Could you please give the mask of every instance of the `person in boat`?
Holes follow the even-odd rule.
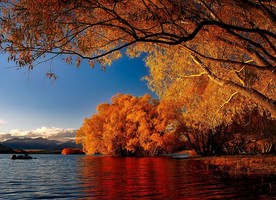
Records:
[[[18,155],[20,156],[12,155],[11,159],[32,159],[31,155],[30,157],[26,152],[24,155]]]
[[[30,157],[26,152],[24,155],[25,160],[26,159],[32,159],[31,155]]]

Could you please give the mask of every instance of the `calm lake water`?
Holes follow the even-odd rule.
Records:
[[[276,191],[274,191],[276,182],[275,177],[265,178],[236,179],[225,176],[202,165],[197,161],[192,160],[178,159],[173,159],[165,157],[149,158],[119,158],[99,156],[71,155],[31,155],[37,158],[32,160],[11,160],[9,155],[2,154],[0,157],[0,199],[121,199],[170,199],[174,200],[183,199],[270,199],[276,199]]]

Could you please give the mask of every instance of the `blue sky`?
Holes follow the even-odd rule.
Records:
[[[7,57],[0,54],[0,132],[0,136],[8,133],[31,132],[42,129],[46,132],[54,127],[60,130],[70,129],[78,129],[82,124],[84,118],[89,117],[96,112],[97,105],[104,102],[108,102],[112,96],[118,93],[126,93],[138,96],[148,93],[157,98],[147,87],[146,82],[140,79],[148,73],[142,58],[130,59],[126,56],[113,63],[104,73],[98,65],[92,70],[85,61],[78,70],[74,65],[68,65],[60,60],[56,60],[52,63],[48,63],[38,66],[32,71],[29,74],[26,69],[15,70],[17,68],[8,68],[14,64],[7,62]],[[50,80],[46,79],[46,74],[50,68],[58,75],[59,79],[53,82]]]

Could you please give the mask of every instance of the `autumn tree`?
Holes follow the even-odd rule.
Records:
[[[248,108],[248,105],[243,105],[243,110],[237,114],[237,113],[233,115],[232,124],[233,130],[233,134],[231,139],[225,145],[225,149],[226,153],[233,154],[241,153],[245,154],[266,153],[276,153],[276,120],[272,118],[268,112],[256,104],[253,108]]]
[[[124,156],[152,156],[164,153],[169,153],[183,147],[183,139],[177,128],[178,124],[176,120],[174,119],[175,113],[174,109],[169,105],[160,103],[156,100],[153,99],[147,94],[142,97],[137,97],[130,95],[126,95],[118,94],[111,99],[112,104],[100,104],[97,109],[98,112],[88,119],[85,119],[83,125],[77,132],[77,142],[82,144],[84,151],[88,154],[100,153],[104,154]]]
[[[192,77],[194,78],[181,80],[171,84],[165,91],[163,98],[175,104],[174,106],[179,114],[176,116],[181,125],[179,127],[182,133],[186,138],[190,147],[196,151],[198,155],[209,156],[223,153],[223,149],[226,143],[231,140],[235,131],[232,126],[234,113],[238,114],[242,109],[238,107],[240,104],[237,100],[237,96],[235,95],[228,99],[228,95],[231,95],[231,91],[226,91],[212,82],[209,81],[208,77]],[[238,109],[233,110],[234,106]],[[236,102],[235,106],[232,102]]]
[[[174,0],[139,0],[135,1],[123,0],[70,0],[66,1],[56,0],[2,0],[1,5],[1,50],[10,55],[9,59],[15,61],[20,68],[26,66],[30,69],[42,62],[60,56],[68,63],[76,62],[77,67],[86,58],[93,68],[95,62],[100,63],[103,69],[113,61],[121,56],[121,50],[127,49],[128,56],[139,56],[141,52],[146,52],[150,68],[161,68],[164,74],[153,74],[160,82],[155,83],[150,82],[151,86],[157,90],[161,87],[168,87],[172,82],[190,77],[208,77],[209,81],[230,91],[230,96],[236,92],[260,104],[275,117],[276,113],[275,93],[276,33],[276,3],[272,0],[247,0],[243,1],[237,0]],[[180,58],[181,63],[170,65],[170,60],[175,60],[175,56]],[[50,78],[55,78],[55,74],[51,72],[46,75]]]
[[[228,153],[230,154],[237,153],[267,152],[271,150],[275,144],[275,127],[275,122],[267,111],[251,100],[248,99],[236,92],[232,94],[233,91],[221,87],[209,80],[206,76],[201,77],[195,76],[188,79],[180,79],[170,84],[169,87],[165,87],[161,90],[162,94],[163,100],[168,100],[174,104],[176,111],[182,113],[176,116],[182,126],[181,130],[187,139],[190,147],[194,149],[198,154],[206,156]],[[256,147],[254,151],[246,151],[253,145]],[[172,60],[168,62],[174,62]]]

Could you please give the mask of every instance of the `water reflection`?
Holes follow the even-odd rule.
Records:
[[[31,160],[12,160],[6,155],[0,155],[0,199],[98,199],[143,199],[206,199],[276,199],[276,181],[275,177],[265,178],[232,178],[224,176],[201,164],[197,161],[188,159],[180,160],[170,159],[165,157],[153,158],[131,158],[99,157],[80,155],[71,155],[67,156],[57,155],[36,155],[37,159]]]
[[[176,160],[165,158],[125,158],[103,157],[97,157],[87,156],[82,158],[82,170],[83,186],[85,190],[86,197],[100,197],[106,199],[176,199],[223,198],[227,199],[237,197],[239,194],[232,190],[235,188],[228,187],[221,181],[219,176],[217,176],[210,170],[204,169],[198,162],[191,160]]]

